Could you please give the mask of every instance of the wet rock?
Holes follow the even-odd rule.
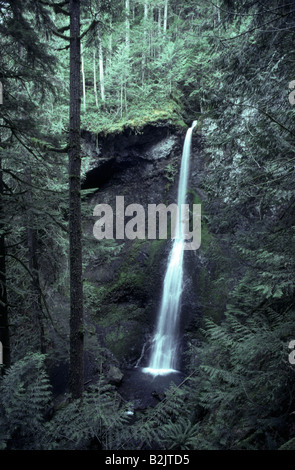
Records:
[[[178,150],[180,141],[179,136],[173,134],[171,129],[167,126],[159,127],[147,126],[141,134],[130,133],[126,132],[120,135],[99,136],[99,139],[88,131],[82,130],[82,146],[83,154],[89,158],[89,166],[85,178],[82,183],[83,189],[96,188],[100,187],[112,179],[112,184],[118,176],[126,185],[130,179],[136,176],[138,181],[155,173],[157,162],[164,160],[169,159],[174,152]]]
[[[151,394],[153,397],[159,401],[163,401],[165,397],[164,393],[160,393],[156,391],[153,391]]]
[[[111,366],[108,372],[107,378],[109,383],[113,385],[119,385],[121,382],[124,376],[120,369],[119,368],[115,366]]]
[[[149,150],[143,157],[144,158],[148,160],[158,160],[163,158],[167,158],[176,144],[177,140],[176,136],[169,136],[152,146]]]

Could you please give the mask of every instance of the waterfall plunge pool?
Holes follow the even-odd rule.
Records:
[[[144,373],[150,374],[154,376],[162,375],[166,375],[174,373],[179,373],[181,372],[175,369],[165,369],[163,368],[157,369],[149,367],[146,367],[141,369]]]
[[[137,368],[123,369],[124,377],[118,389],[118,391],[124,400],[133,404],[132,411],[135,412],[144,410],[149,407],[154,407],[165,398],[167,391],[172,384],[177,387],[182,383],[185,378],[185,374],[182,372],[173,370],[169,371],[165,374],[160,373],[145,373],[142,367],[135,367]]]

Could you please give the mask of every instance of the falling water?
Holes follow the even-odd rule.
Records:
[[[153,339],[153,347],[149,365],[142,371],[155,375],[164,375],[172,372],[176,372],[177,362],[177,330],[183,279],[183,256],[185,239],[181,222],[179,216],[179,229],[178,236],[174,239],[169,258],[164,280],[163,291],[156,332]],[[181,204],[185,204],[189,170],[189,163],[191,146],[192,132],[197,122],[194,121],[191,128],[188,129],[184,143],[181,164],[180,177],[178,189],[178,207],[180,211]]]

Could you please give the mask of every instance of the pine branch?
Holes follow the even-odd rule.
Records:
[[[70,16],[70,13],[66,10],[63,7],[69,4],[69,0],[58,3],[54,2],[48,2],[44,0],[38,0],[40,4],[53,8],[56,13],[61,13],[66,16]]]
[[[98,21],[94,19],[87,29],[80,35],[79,39],[82,40],[89,31],[93,30],[98,23]],[[66,36],[59,32],[59,30],[55,30],[51,29],[52,33],[58,37],[67,41],[69,41],[72,39],[68,36]],[[68,25],[66,28],[67,29],[69,29]],[[65,28],[63,28],[64,29],[65,31]],[[59,48],[58,50],[60,50]]]
[[[68,191],[60,191],[52,190],[47,188],[41,187],[39,187],[33,184],[29,184],[28,182],[23,180],[20,178],[10,170],[6,169],[2,169],[3,173],[7,173],[8,174],[18,181],[27,186],[29,186],[33,188],[39,190],[37,191],[42,191],[57,194],[64,194]]]
[[[236,39],[245,35],[261,29],[262,28],[281,19],[294,13],[295,11],[295,10],[290,11],[290,12],[283,14],[276,18],[266,22],[260,25],[243,32],[235,36],[229,38],[225,38],[217,37],[222,41],[228,41]]]
[[[39,286],[39,291],[42,298],[47,315],[54,330],[57,335],[64,340],[68,339],[61,334],[58,330],[55,325],[52,317],[49,311],[49,310],[45,296],[41,288],[41,286]],[[21,264],[21,265],[28,273],[32,279],[34,281],[34,277],[31,271],[22,260],[15,255],[11,254],[12,253],[8,253],[5,255],[14,259]],[[42,311],[41,314],[42,312],[44,316],[44,314]]]
[[[62,34],[57,31],[59,30],[55,30],[51,29],[51,30],[53,34],[54,35],[64,40],[69,41],[71,40],[71,38]]]

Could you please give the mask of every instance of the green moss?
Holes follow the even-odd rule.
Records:
[[[156,258],[160,253],[166,241],[166,239],[155,239],[151,244],[150,252],[148,260],[148,263],[149,267],[153,266]]]
[[[143,239],[134,239],[131,247],[128,253],[128,264],[130,264],[130,262],[136,261],[136,259],[138,256],[142,247],[147,244],[147,240]]]
[[[105,135],[113,135],[122,133],[126,129],[134,131],[136,133],[140,133],[145,126],[149,124],[156,125],[166,124],[168,123],[177,128],[187,128],[187,126],[184,122],[180,114],[181,110],[179,105],[173,99],[165,102],[161,103],[159,107],[149,107],[147,103],[143,108],[136,107],[134,110],[130,109],[129,118],[122,118],[113,122],[112,114],[108,117],[104,115],[104,121],[101,123],[97,117],[82,124],[92,130],[92,132]]]
[[[170,182],[174,182],[176,174],[178,173],[178,168],[177,161],[176,161],[169,163],[164,169],[164,177]]]
[[[140,287],[144,279],[144,274],[141,272],[132,271],[128,271],[124,272],[121,272],[120,275],[117,285],[119,287],[123,286],[125,288],[131,288],[129,289]]]
[[[135,268],[131,271],[132,267],[129,266],[128,270],[121,271],[117,280],[109,286],[105,287],[105,294],[103,300],[106,301],[115,301],[117,302],[123,300],[127,296],[129,296],[136,293],[139,298],[140,296],[140,292],[145,293],[145,279],[144,272],[135,269]]]
[[[145,311],[143,308],[138,308],[137,304],[128,304],[124,305],[116,304],[111,304],[106,307],[104,316],[98,319],[98,324],[103,327],[110,327],[115,325],[119,325],[123,322],[138,320],[142,319],[144,315]]]
[[[207,216],[204,210],[204,206],[201,199],[196,192],[188,189],[188,193],[192,195],[192,204],[201,204],[202,208],[201,217],[201,245],[199,251],[199,255],[210,261],[210,269],[208,264],[200,267],[200,273],[196,281],[196,288],[200,293],[203,315],[204,318],[210,318],[219,323],[222,317],[224,311],[230,279],[230,268],[225,261],[221,246],[218,241],[210,231],[207,222]]]
[[[86,280],[83,284],[83,293],[85,306],[91,310],[100,311],[100,307],[103,300],[108,290],[106,286],[98,286]]]
[[[109,331],[107,333],[105,337],[105,344],[108,349],[116,356],[119,361],[121,361],[123,357],[128,357],[134,348],[137,350],[135,356],[137,357],[140,352],[140,348],[142,347],[141,328],[140,323],[136,323],[130,324],[122,324],[115,326]]]
[[[110,343],[116,343],[116,342],[124,339],[124,330],[121,324],[119,327],[106,334],[106,342],[109,346]]]
[[[207,269],[201,268],[198,282],[200,283],[201,301],[203,310],[203,314],[204,318],[211,318],[214,322],[219,323],[222,317],[224,310],[225,297],[225,293],[227,290],[224,284],[220,285],[214,278]]]

